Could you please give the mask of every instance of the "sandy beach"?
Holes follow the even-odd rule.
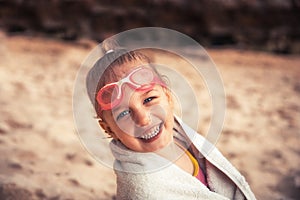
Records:
[[[98,44],[92,41],[82,39],[75,42],[67,42],[46,38],[35,38],[23,36],[8,36],[0,31],[0,144],[0,199],[26,200],[33,199],[62,200],[70,199],[79,200],[113,199],[116,190],[115,177],[113,170],[96,161],[87,151],[82,144],[78,136],[73,119],[72,98],[75,79],[80,65],[89,53]],[[241,172],[245,176],[258,199],[287,200],[295,200],[300,198],[300,61],[300,55],[279,55],[256,51],[250,51],[228,48],[222,49],[207,49],[208,53],[216,64],[223,80],[226,96],[226,114],[222,132],[216,145],[221,151]]]

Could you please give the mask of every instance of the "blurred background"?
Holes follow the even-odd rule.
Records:
[[[111,35],[129,29],[146,26],[152,26],[170,28],[185,33],[205,46],[213,46],[232,45],[241,48],[249,48],[269,51],[281,53],[300,53],[300,0],[294,0],[191,0],[187,1],[181,0],[121,0],[119,1],[103,0],[0,0],[0,27],[4,30],[11,34],[42,35],[58,38],[65,40],[75,40],[82,37],[92,39],[97,41],[101,41]]]
[[[300,64],[300,0],[136,0],[0,0],[0,199],[21,200],[83,200],[114,199],[116,190],[115,177],[113,170],[96,161],[87,151],[77,135],[77,131],[73,120],[72,99],[74,84],[80,66],[94,47],[108,37],[125,30],[148,26],[155,26],[173,29],[186,34],[202,44],[216,65],[222,77],[226,95],[226,115],[221,135],[216,146],[243,174],[259,200],[297,200],[300,196]],[[203,128],[210,124],[209,113],[203,109]],[[210,104],[202,95],[202,108],[209,108]],[[192,50],[188,50],[192,58],[199,55]],[[171,57],[168,62],[179,63],[175,58]],[[195,80],[194,85],[199,87],[199,80]],[[201,128],[198,132],[206,132]],[[107,149],[102,152],[104,157]],[[99,141],[105,140],[99,136]]]

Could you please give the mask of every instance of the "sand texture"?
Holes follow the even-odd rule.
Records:
[[[84,40],[68,43],[50,39],[18,36],[8,36],[4,33],[0,33],[0,165],[0,199],[26,200],[33,199],[61,200],[66,199],[82,200],[113,199],[116,187],[115,182],[115,175],[111,169],[100,164],[85,150],[78,137],[73,119],[72,106],[72,95],[76,74],[81,64],[96,43]],[[227,106],[223,130],[217,145],[223,153],[245,176],[258,199],[275,199],[295,200],[300,198],[300,88],[300,57],[296,55],[277,55],[260,52],[247,51],[232,49],[209,49],[208,53],[217,65],[223,80],[226,94]]]

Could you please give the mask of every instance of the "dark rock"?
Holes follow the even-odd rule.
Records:
[[[19,33],[35,35],[43,34],[44,35],[72,41],[85,37],[101,41],[111,35],[125,30],[139,27],[152,26],[162,27],[174,29],[189,35],[203,45],[212,45],[216,46],[227,45],[236,45],[270,51],[280,53],[300,53],[300,0],[277,0],[257,1],[247,0],[243,1],[235,0],[192,0],[188,1],[178,0],[153,1],[147,0],[122,0],[117,2],[113,2],[106,0],[78,0],[60,1],[54,0],[46,1],[32,0],[28,1],[10,0],[2,0],[0,3],[0,27],[10,33]]]
[[[15,184],[11,183],[3,184],[0,183],[0,199],[20,200],[29,200],[33,199],[33,196],[31,192],[25,189],[19,187]]]

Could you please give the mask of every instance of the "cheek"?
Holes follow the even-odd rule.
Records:
[[[109,111],[104,111],[103,114],[103,120],[106,121],[108,127],[109,127],[111,131],[116,132],[118,131],[118,125],[117,125],[111,112]]]
[[[173,108],[172,104],[170,104],[166,97],[165,99],[162,99],[162,101],[160,103],[156,105],[151,107],[151,114],[156,116],[164,121],[168,122],[172,120],[173,120]]]
[[[163,88],[161,89],[163,90],[165,99],[163,100],[167,103],[165,104],[168,104],[169,109],[173,110],[174,108],[174,103],[173,98],[171,92],[172,91],[167,90],[169,89]]]
[[[174,103],[172,97],[168,94],[170,93],[167,93],[164,101],[166,111],[171,114],[173,113],[174,105]]]

